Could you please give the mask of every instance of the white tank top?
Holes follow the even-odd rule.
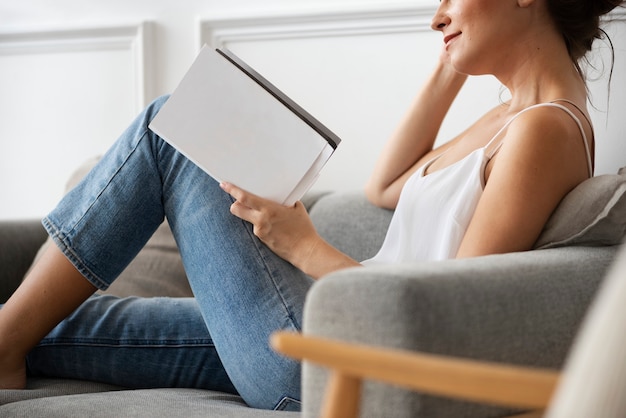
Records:
[[[511,118],[496,134],[485,147],[477,149],[461,160],[449,166],[429,174],[424,173],[438,157],[428,162],[410,177],[403,188],[394,214],[381,249],[374,257],[362,263],[367,265],[411,261],[443,260],[455,257],[482,194],[485,184],[484,174],[486,165],[503,143],[498,144],[488,155],[485,151],[517,117],[525,112],[540,106],[550,106],[557,107],[565,111],[575,120],[582,134],[586,148],[589,172],[591,177],[593,171],[589,146],[584,129],[578,117],[568,107],[555,103],[542,103],[524,109]]]

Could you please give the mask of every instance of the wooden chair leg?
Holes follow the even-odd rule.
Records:
[[[321,414],[321,418],[358,418],[360,406],[362,380],[358,378],[339,372],[332,372],[328,383],[323,404],[323,409]]]

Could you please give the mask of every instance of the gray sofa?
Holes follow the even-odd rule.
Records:
[[[449,261],[349,269],[331,275],[315,284],[306,302],[304,329],[308,333],[351,341],[516,364],[558,368],[562,366],[582,319],[622,240],[626,218],[626,175],[611,175],[589,180],[568,195],[553,216],[533,251]],[[0,416],[49,417],[87,416],[96,417],[134,416],[139,417],[314,417],[318,414],[326,376],[325,370],[305,363],[303,370],[303,413],[251,410],[237,396],[216,392],[187,389],[161,389],[133,390],[96,383],[40,377],[29,378],[27,390],[0,390]],[[382,241],[391,212],[372,207],[360,193],[317,193],[307,196],[305,203],[320,233],[329,241],[355,258],[362,259],[372,256]],[[175,245],[165,223],[108,292],[122,296],[133,294],[144,296],[185,296],[190,294]],[[499,417],[515,411],[424,396],[376,383],[366,383],[363,403],[364,417]],[[5,300],[19,283],[47,236],[37,221],[0,222],[0,299]]]

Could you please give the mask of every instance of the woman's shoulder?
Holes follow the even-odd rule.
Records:
[[[571,146],[573,141],[580,144],[589,143],[593,137],[593,129],[587,116],[580,108],[570,101],[552,101],[554,102],[541,103],[527,107],[516,114],[512,119],[506,133],[506,142],[520,141],[519,146],[538,146],[543,148],[551,146]]]
[[[502,139],[502,146],[495,158],[494,166],[501,163],[513,170],[519,169],[540,171],[549,176],[567,173],[574,178],[580,178],[580,174],[586,178],[590,175],[589,170],[593,155],[592,131],[590,126],[585,127],[585,122],[582,115],[578,116],[570,109],[561,104],[543,103],[525,109],[517,114],[511,122]]]

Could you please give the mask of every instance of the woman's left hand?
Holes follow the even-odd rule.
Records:
[[[223,183],[219,186],[234,198],[235,202],[231,206],[230,210],[232,214],[252,224],[254,234],[273,251],[282,258],[297,265],[297,261],[308,257],[312,252],[320,238],[313,225],[303,204],[298,202],[291,206],[285,206],[250,193],[229,183]]]

